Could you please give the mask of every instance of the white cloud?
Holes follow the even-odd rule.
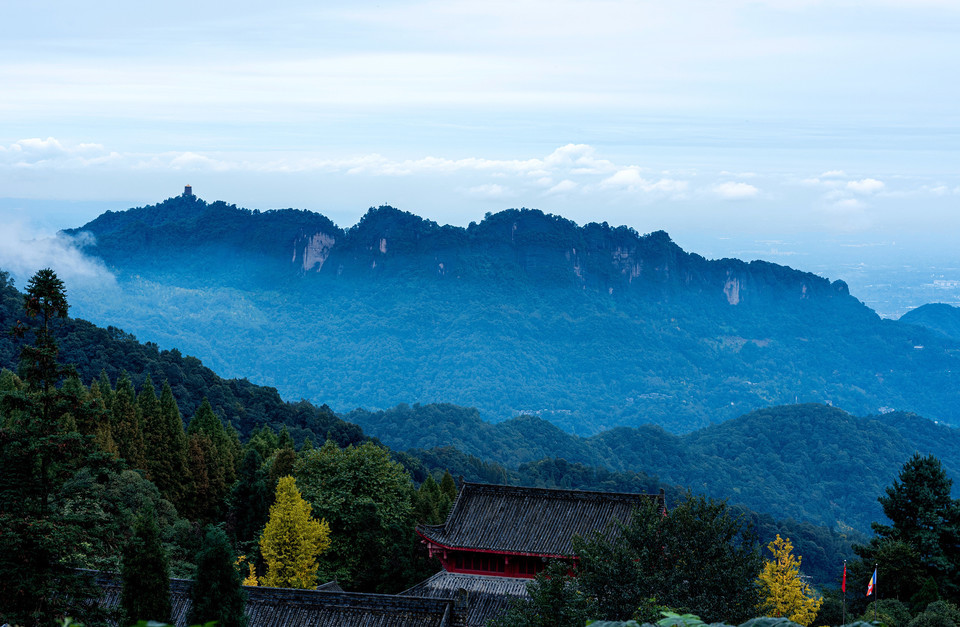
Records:
[[[564,179],[545,192],[545,195],[559,194],[571,191],[578,187],[577,183],[568,179]]]
[[[0,146],[0,164],[4,163],[17,167],[28,167],[42,165],[56,164],[62,166],[80,166],[98,162],[110,156],[101,144],[91,143],[65,144],[52,136],[45,139],[37,138],[21,139],[7,146]]]
[[[509,189],[498,184],[484,184],[467,189],[467,193],[471,195],[484,198],[497,199],[511,197],[514,195]]]
[[[641,167],[631,166],[619,170],[612,175],[601,181],[600,187],[621,189],[631,193],[641,192],[646,193],[652,193],[657,192],[671,194],[678,194],[684,192],[688,186],[688,182],[667,178],[661,178],[657,180],[648,179],[641,175]]]
[[[847,188],[854,192],[864,194],[871,194],[883,190],[885,185],[882,181],[871,178],[863,178],[865,179],[848,181],[846,185]]]
[[[820,175],[820,178],[844,178],[848,175],[842,170],[832,170],[824,172]]]
[[[725,199],[732,200],[753,198],[760,194],[760,189],[755,186],[746,183],[738,182],[726,182],[713,187],[713,192],[720,197]]]
[[[64,282],[68,289],[73,286],[94,287],[111,287],[116,285],[115,278],[100,260],[86,255],[81,249],[92,241],[87,233],[75,238],[60,233],[54,236],[37,232],[17,218],[0,214],[4,227],[0,232],[0,268],[9,271],[22,284],[39,269],[51,267]]]

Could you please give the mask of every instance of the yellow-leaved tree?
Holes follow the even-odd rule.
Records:
[[[764,615],[774,617],[784,617],[805,627],[812,624],[823,602],[822,597],[817,596],[801,578],[800,573],[801,558],[792,554],[793,547],[789,538],[783,540],[778,534],[775,540],[768,545],[768,549],[773,553],[773,560],[766,560],[758,581],[762,599],[760,608]]]
[[[292,475],[280,478],[277,486],[275,502],[270,508],[269,519],[264,529],[260,544],[261,553],[267,565],[267,571],[260,583],[265,586],[307,589],[316,586],[318,558],[330,545],[330,526],[325,520],[318,521],[311,516],[312,506],[303,499]]]

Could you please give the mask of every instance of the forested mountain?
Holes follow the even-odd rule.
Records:
[[[309,398],[339,410],[388,408],[402,402],[447,402],[476,407],[491,421],[535,413],[571,432],[591,434],[614,427],[656,423],[673,432],[684,432],[774,404],[825,401],[862,415],[893,407],[959,425],[960,342],[920,327],[882,320],[848,293],[844,284],[774,264],[727,259],[710,261],[680,249],[663,231],[641,236],[630,228],[595,224],[584,226],[533,210],[504,210],[466,228],[443,226],[386,206],[370,210],[357,225],[343,230],[316,213],[290,210],[258,212],[183,195],[153,206],[105,214],[78,230],[93,233],[97,243],[88,249],[118,274],[118,294],[73,292],[75,308],[84,317],[106,324],[119,319],[137,336],[200,356],[218,372],[276,387],[286,398]]]
[[[154,343],[141,343],[132,335],[112,326],[102,328],[80,319],[68,317],[54,331],[62,360],[76,368],[78,376],[87,384],[103,376],[113,383],[125,372],[138,390],[148,375],[157,383],[168,381],[180,409],[187,418],[194,414],[204,398],[208,399],[214,411],[222,419],[232,423],[242,437],[247,437],[253,430],[268,426],[276,430],[286,426],[298,444],[307,436],[318,442],[330,437],[343,446],[365,440],[361,429],[338,418],[330,408],[324,405],[317,407],[305,401],[294,403],[284,401],[275,389],[253,384],[245,379],[223,379],[193,356],[184,356],[176,349],[160,351]],[[24,312],[22,295],[15,287],[6,272],[0,270],[0,329],[8,331],[18,324],[36,324]],[[1,332],[0,337],[0,367],[16,371],[20,347],[9,332]]]
[[[226,442],[225,446],[256,450],[275,480],[285,446],[297,446],[303,455],[307,436],[318,445],[327,437],[340,446],[367,441],[361,427],[338,418],[327,406],[315,407],[307,401],[284,403],[275,390],[240,380],[223,380],[194,357],[182,356],[177,350],[161,351],[114,327],[103,329],[68,316],[52,326],[63,362],[75,364],[81,382],[62,384],[76,394],[113,399],[111,409],[96,414],[110,427],[83,426],[96,433],[94,441],[122,454],[131,433],[122,427],[130,420],[148,433],[153,427],[149,406],[158,409],[155,385],[170,389],[173,414],[190,421],[189,437],[204,436],[208,428]],[[420,447],[392,454],[419,484],[448,471],[472,481],[595,490],[654,493],[666,489],[668,503],[680,503],[686,489],[645,473],[608,467],[628,467],[630,462],[599,456],[591,464],[574,461],[604,448],[569,435],[540,418],[524,417],[495,426],[480,422],[477,410],[451,406],[402,406],[384,412],[353,411],[347,418],[359,418],[372,425],[385,420],[400,429],[422,429],[424,437],[411,442]],[[805,571],[817,583],[832,584],[838,562],[852,556],[850,542],[864,540],[855,530],[831,528],[789,518],[779,519],[738,505],[735,510],[752,522],[764,544],[779,534],[790,537],[805,558]],[[225,506],[224,497],[205,502],[180,494],[183,503],[162,502],[166,540],[181,570],[193,568],[183,553],[193,540],[186,521],[179,521],[178,514],[193,520]],[[194,474],[159,473],[155,438],[143,434],[146,473],[128,472],[122,477],[129,485],[120,494],[129,502],[145,491],[155,498],[177,491],[159,479],[163,476],[185,482]],[[0,271],[0,327],[36,331],[39,322],[25,314],[23,298],[4,271]],[[22,341],[7,333],[0,335],[0,397],[18,393],[23,384],[14,374]],[[251,488],[242,484],[227,520],[231,528],[245,528],[236,507],[254,517],[264,513],[244,491]],[[466,454],[451,444],[488,455],[499,447],[510,455],[495,455],[503,464]],[[127,519],[110,520],[109,541],[117,545]],[[233,451],[233,472],[240,480],[252,472]],[[98,567],[115,568],[115,556],[103,554]],[[239,437],[231,442],[229,425],[225,431],[220,421],[236,426]],[[735,489],[721,494],[739,503]],[[220,492],[230,487],[224,476]],[[145,477],[157,483],[159,493]],[[112,492],[102,498],[120,498]],[[935,432],[928,437],[941,440]]]
[[[826,405],[804,404],[759,410],[679,437],[651,424],[638,428],[621,427],[586,438],[571,435],[536,417],[521,417],[494,425],[483,422],[476,411],[448,405],[402,406],[379,412],[357,410],[343,416],[395,449],[428,448],[447,443],[473,455],[511,467],[549,456],[617,471],[634,471],[656,477],[667,484],[679,485],[780,517],[790,517],[832,527],[852,527],[868,532],[870,523],[883,517],[876,497],[894,480],[900,467],[915,452],[938,456],[951,476],[960,478],[960,432],[918,416],[899,412],[860,418]]]
[[[899,318],[901,322],[918,325],[940,333],[955,340],[960,340],[960,308],[942,303],[930,303],[922,306],[908,312]]]

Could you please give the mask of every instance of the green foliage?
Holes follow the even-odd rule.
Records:
[[[421,555],[413,530],[415,523],[413,512],[414,489],[409,476],[401,465],[391,460],[386,450],[371,443],[341,449],[329,439],[321,448],[306,452],[296,461],[295,474],[305,499],[310,502],[316,515],[326,519],[331,529],[331,548],[321,559],[321,571],[328,579],[336,579],[347,588],[363,591],[396,592],[429,575],[425,555]]]
[[[758,599],[753,585],[762,565],[756,541],[741,519],[733,517],[725,503],[689,496],[662,516],[653,502],[640,507],[631,520],[612,541],[599,531],[589,538],[574,540],[574,549],[580,560],[581,586],[596,598],[598,617],[612,620],[622,620],[632,617],[634,611],[651,597],[671,607],[693,612],[712,620],[725,619],[742,620],[754,614]]]
[[[169,571],[167,557],[161,544],[160,535],[152,506],[148,506],[143,508],[134,525],[133,536],[124,549],[121,571],[122,589],[120,608],[125,621],[130,622],[142,619],[161,621],[168,621],[171,616],[171,605],[169,585]]]
[[[862,614],[857,620],[865,622],[878,621],[886,627],[906,627],[913,617],[909,608],[900,601],[894,598],[889,598],[869,603],[866,607]]]
[[[960,609],[952,603],[944,601],[937,601],[929,604],[923,612],[919,613],[911,620],[907,623],[908,627],[955,627],[960,624]]]
[[[570,565],[564,562],[556,561],[551,563],[527,585],[529,598],[513,602],[506,611],[488,623],[489,627],[582,627],[594,611],[594,602],[581,588],[578,579],[569,574]]]
[[[133,467],[146,470],[147,466],[145,451],[145,443],[140,412],[139,408],[136,403],[135,391],[131,381],[124,371],[117,382],[112,407],[113,416],[112,421],[112,431],[114,440],[117,445],[120,457]]]
[[[191,479],[189,473],[188,442],[180,412],[169,383],[164,381],[159,402],[159,423],[155,428],[159,435],[158,440],[152,443],[150,450],[150,464],[151,478],[165,497],[172,502],[181,510],[186,511],[191,490]],[[155,436],[151,427],[151,438]]]
[[[227,518],[236,540],[241,544],[250,543],[263,528],[267,521],[272,497],[268,476],[263,467],[263,461],[257,449],[249,448],[246,453],[240,467],[237,482],[232,486],[229,501]]]
[[[940,591],[949,597],[955,594],[960,587],[960,502],[951,497],[952,483],[939,460],[932,455],[924,456],[917,453],[903,465],[898,478],[878,500],[892,525],[872,524],[877,536],[867,545],[859,545],[854,548],[863,560],[855,572],[871,571],[870,564],[883,560],[884,586],[890,586],[892,591],[906,599],[919,592],[921,582],[932,577]]]
[[[8,375],[0,392],[0,457],[3,461],[3,471],[0,475],[0,547],[0,621],[16,624],[30,624],[69,614],[95,620],[103,617],[98,608],[81,600],[93,597],[94,583],[72,569],[83,565],[88,549],[98,541],[95,530],[85,511],[98,505],[88,489],[65,490],[66,484],[83,471],[104,474],[116,471],[116,465],[84,436],[74,430],[77,424],[88,424],[94,420],[86,415],[85,392],[73,383],[56,388],[58,381],[69,371],[58,363],[59,348],[54,337],[54,320],[66,316],[67,306],[62,284],[51,270],[41,270],[31,279],[23,307],[27,314],[41,318],[41,325],[34,328],[34,342],[21,349],[22,364],[19,381]],[[0,292],[9,286],[5,273],[0,273]],[[28,330],[18,323],[15,334],[23,338]],[[6,306],[11,298],[0,298]]]
[[[192,593],[192,604],[189,620],[193,622],[215,622],[222,627],[246,627],[248,619],[245,612],[246,595],[241,586],[241,577],[235,566],[235,555],[223,530],[213,526],[208,526],[199,552],[196,557],[197,567],[196,581]]]

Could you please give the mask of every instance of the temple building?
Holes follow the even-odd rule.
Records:
[[[458,598],[467,608],[466,625],[479,626],[502,611],[512,599],[526,597],[526,583],[545,567],[549,559],[561,559],[576,563],[572,542],[574,536],[587,537],[598,531],[609,539],[619,532],[616,522],[627,524],[635,508],[654,499],[665,513],[665,494],[616,493],[507,486],[464,482],[446,521],[443,525],[420,525],[416,530],[432,555],[439,559],[444,570],[401,594],[429,598]]]

